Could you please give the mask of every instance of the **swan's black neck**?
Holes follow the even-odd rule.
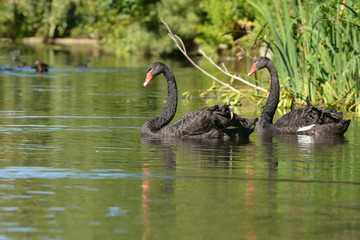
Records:
[[[265,127],[272,125],[274,116],[279,102],[279,95],[280,89],[277,70],[274,64],[273,64],[270,60],[266,66],[266,68],[269,70],[271,78],[271,84],[269,96],[260,117],[257,127],[258,130],[262,130]]]
[[[168,124],[169,124],[174,117],[176,112],[177,106],[178,96],[176,83],[174,75],[172,71],[166,66],[164,66],[163,70],[160,72],[163,73],[165,78],[167,82],[168,90],[168,95],[167,99],[166,104],[161,114],[145,123],[142,129],[143,130],[145,130],[144,127],[148,128],[152,133],[155,133]]]

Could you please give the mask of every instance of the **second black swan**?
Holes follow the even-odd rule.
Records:
[[[167,83],[168,89],[168,95],[166,104],[161,114],[145,123],[141,129],[141,137],[178,137],[201,138],[214,138],[231,139],[248,137],[254,130],[257,121],[257,117],[249,120],[233,113],[231,106],[227,105],[220,107],[218,105],[211,107],[206,107],[195,111],[186,115],[171,125],[167,126],[175,115],[177,107],[178,96],[176,83],[174,75],[168,66],[160,62],[155,62],[148,67],[146,79],[144,83],[145,87],[150,81],[152,79],[160,74],[163,74]]]
[[[279,100],[279,93],[280,89],[277,70],[275,66],[271,61],[271,60],[265,57],[257,57],[254,61],[248,76],[261,69],[266,68],[269,70],[271,79],[271,84],[269,96],[259,119],[257,126],[257,133],[282,134],[313,135],[343,135],[347,130],[351,120],[344,120],[342,112],[336,112],[336,110],[332,108],[327,108],[310,106],[294,110],[286,114],[273,124],[273,118],[277,108]]]

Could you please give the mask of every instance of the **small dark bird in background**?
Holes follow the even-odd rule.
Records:
[[[40,60],[38,60],[34,63],[37,65],[31,67],[37,70],[35,71],[39,73],[48,72],[48,64],[44,63]]]
[[[88,68],[88,65],[91,61],[89,59],[84,63],[80,63],[74,66],[77,68]]]
[[[22,62],[16,65],[15,64],[15,68],[27,68],[28,67],[26,62]]]

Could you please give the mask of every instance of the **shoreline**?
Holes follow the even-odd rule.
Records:
[[[84,45],[99,46],[101,45],[99,40],[86,38],[51,38],[47,39],[42,37],[26,37],[24,38],[19,42],[25,45],[34,45],[45,44],[60,45],[64,46],[79,45]],[[16,44],[16,42],[9,38],[0,38],[0,44]]]

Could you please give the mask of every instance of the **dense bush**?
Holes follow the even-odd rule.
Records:
[[[0,14],[0,37],[8,37],[15,40],[31,36],[39,36],[47,38],[60,37],[90,38],[99,39],[103,45],[112,46],[122,53],[158,55],[162,53],[170,53],[176,48],[168,37],[164,28],[159,19],[163,18],[190,48],[197,43],[209,46],[216,49],[221,42],[230,45],[245,34],[238,23],[239,19],[248,18],[245,9],[247,3],[243,1],[223,0],[225,1],[211,0],[198,1],[188,0],[111,0],[107,1],[101,0],[26,0],[18,1],[0,0],[1,7]]]

